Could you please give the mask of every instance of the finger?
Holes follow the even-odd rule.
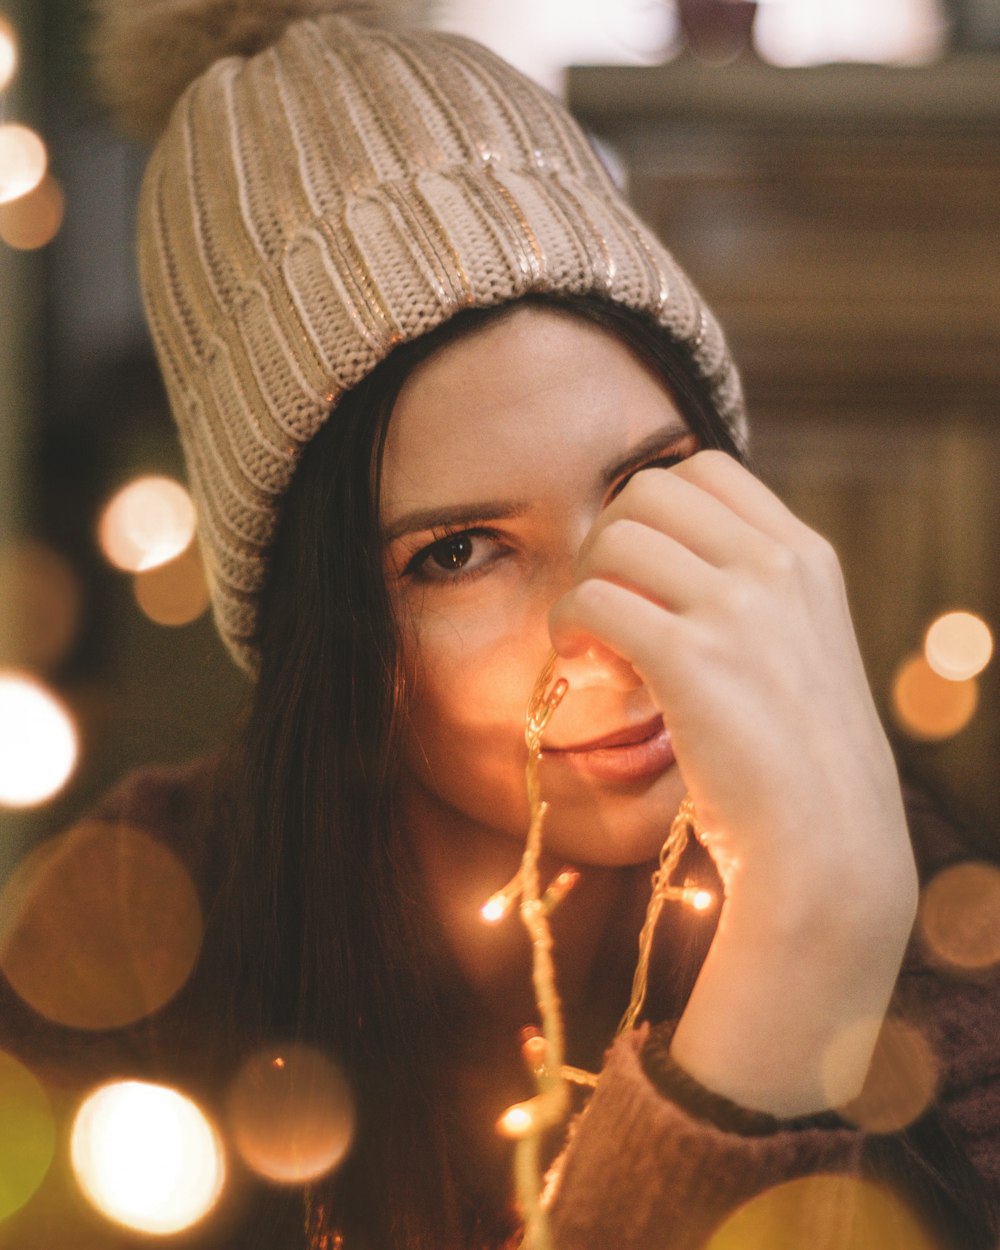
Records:
[[[720,572],[671,536],[624,516],[603,526],[576,562],[576,573],[579,580],[603,579],[636,592],[676,612],[687,611],[713,593],[720,577]]]
[[[738,567],[765,557],[773,542],[705,488],[678,475],[677,469],[650,469],[637,473],[620,494],[601,514],[581,548],[578,567],[585,561],[590,550],[604,529],[622,518],[637,522],[670,537],[708,565],[718,568]]]
[[[816,536],[765,484],[732,456],[710,448],[684,460],[670,469],[671,475],[706,492],[758,532],[777,542],[797,548],[802,540]]]
[[[643,680],[650,681],[656,654],[670,648],[669,625],[674,616],[662,607],[622,587],[603,579],[588,579],[563,596],[550,612],[549,625],[552,644],[557,653],[567,658],[582,654],[596,642],[630,663]]]

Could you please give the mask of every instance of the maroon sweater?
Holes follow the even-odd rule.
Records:
[[[610,1051],[596,1091],[571,1131],[549,1217],[555,1250],[945,1250],[986,1250],[997,1242],[983,1231],[1000,1211],[1000,996],[995,975],[958,975],[934,966],[915,938],[903,965],[892,1012],[920,1030],[936,1058],[939,1072],[934,1103],[915,1123],[900,1132],[866,1133],[834,1114],[784,1123],[741,1114],[663,1063],[668,1044],[646,1029],[621,1038]],[[132,776],[107,798],[97,813],[101,819],[127,821],[180,848],[198,875],[208,851],[190,842],[205,769],[198,765],[182,769],[151,769]],[[38,1032],[24,1006],[0,983],[0,1007],[15,1049],[44,1070],[111,1074],[123,1063],[123,1047],[134,1046],[136,1065],[146,1045],[163,1046],[154,1026],[109,1039],[56,1029],[38,1052]],[[922,880],[967,854],[960,839],[927,802],[908,795],[910,823]]]

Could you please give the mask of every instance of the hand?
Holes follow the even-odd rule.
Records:
[[[765,995],[755,1006],[741,991],[742,1011],[765,1011],[767,997],[782,992],[787,1002],[765,1022],[768,1036],[802,1009],[823,1034],[865,1014],[881,1015],[895,979],[915,907],[915,875],[893,758],[873,704],[851,624],[838,562],[829,544],[800,521],[737,461],[719,452],[705,450],[671,469],[639,472],[602,513],[579,551],[573,588],[555,605],[549,621],[553,644],[560,655],[574,655],[597,643],[628,662],[645,682],[672,735],[680,774],[691,794],[728,896],[717,938],[675,1040],[683,1049],[689,1012],[699,1010],[699,991],[711,986],[702,1034],[735,1023],[721,1019],[734,994],[724,983],[737,975]],[[803,941],[816,963],[803,971]],[[814,1047],[821,1038],[809,1035],[800,1044]]]

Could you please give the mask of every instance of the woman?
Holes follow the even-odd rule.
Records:
[[[675,262],[631,215],[571,122],[551,99],[472,43],[388,26],[384,13],[316,1],[256,8],[231,2],[112,11],[105,36],[105,77],[136,120],[161,133],[147,173],[140,216],[140,264],[150,323],[189,465],[222,636],[256,684],[243,738],[213,777],[203,872],[213,920],[200,975],[180,1003],[202,1054],[211,1017],[219,1072],[264,1042],[295,1037],[336,1054],[354,1084],[361,1127],[349,1160],[308,1195],[308,1244],[416,1249],[517,1244],[506,1151],[491,1134],[496,1114],[531,1088],[517,1055],[516,1030],[534,1019],[526,941],[515,925],[488,931],[474,920],[478,905],[516,871],[527,821],[523,709],[551,646],[569,687],[543,738],[544,867],[579,866],[581,883],[553,919],[571,1062],[596,1070],[626,1001],[651,868],[686,790],[703,831],[683,866],[719,896],[713,917],[668,917],[654,966],[646,1030],[621,1037],[566,1153],[549,1219],[555,1246],[698,1247],[740,1201],[795,1176],[879,1174],[909,1195],[932,1236],[966,1247],[994,1245],[984,1189],[992,1141],[980,1142],[975,1165],[936,1112],[909,1131],[874,1140],[832,1111],[858,1095],[899,974],[916,904],[916,872],[895,770],[868,692],[832,552],[747,472],[740,386],[719,330]],[[911,979],[915,1015],[987,1020],[985,989],[926,982],[922,965]],[[144,814],[167,837],[192,781],[133,782],[114,811]],[[269,1197],[251,1217],[260,1244],[301,1244],[301,1199]],[[838,1190],[838,1210],[805,1209],[790,1236],[840,1246],[855,1191]],[[948,1062],[978,1082],[984,1055],[952,1032]]]

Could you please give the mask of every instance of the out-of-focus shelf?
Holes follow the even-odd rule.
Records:
[[[865,389],[889,404],[904,397],[913,418],[944,404],[1000,420],[1000,57],[959,57],[928,68],[841,66],[786,71],[751,61],[716,70],[685,59],[662,67],[573,69],[569,77],[570,105],[590,130],[613,145],[626,165],[632,201],[695,277],[731,334],[751,392],[763,403],[808,405],[817,389],[838,394],[849,411]]]
[[[600,66],[573,67],[568,75],[568,100],[574,114],[603,134],[629,130],[641,123],[667,128],[684,121],[721,122],[728,127],[786,126],[798,130],[804,125],[834,126],[837,130],[870,123],[926,132],[928,128],[978,132],[1000,144],[1000,55],[958,55],[924,67],[846,64],[794,69],[778,68],[750,58],[717,69],[687,57],[659,66],[626,67]]]

